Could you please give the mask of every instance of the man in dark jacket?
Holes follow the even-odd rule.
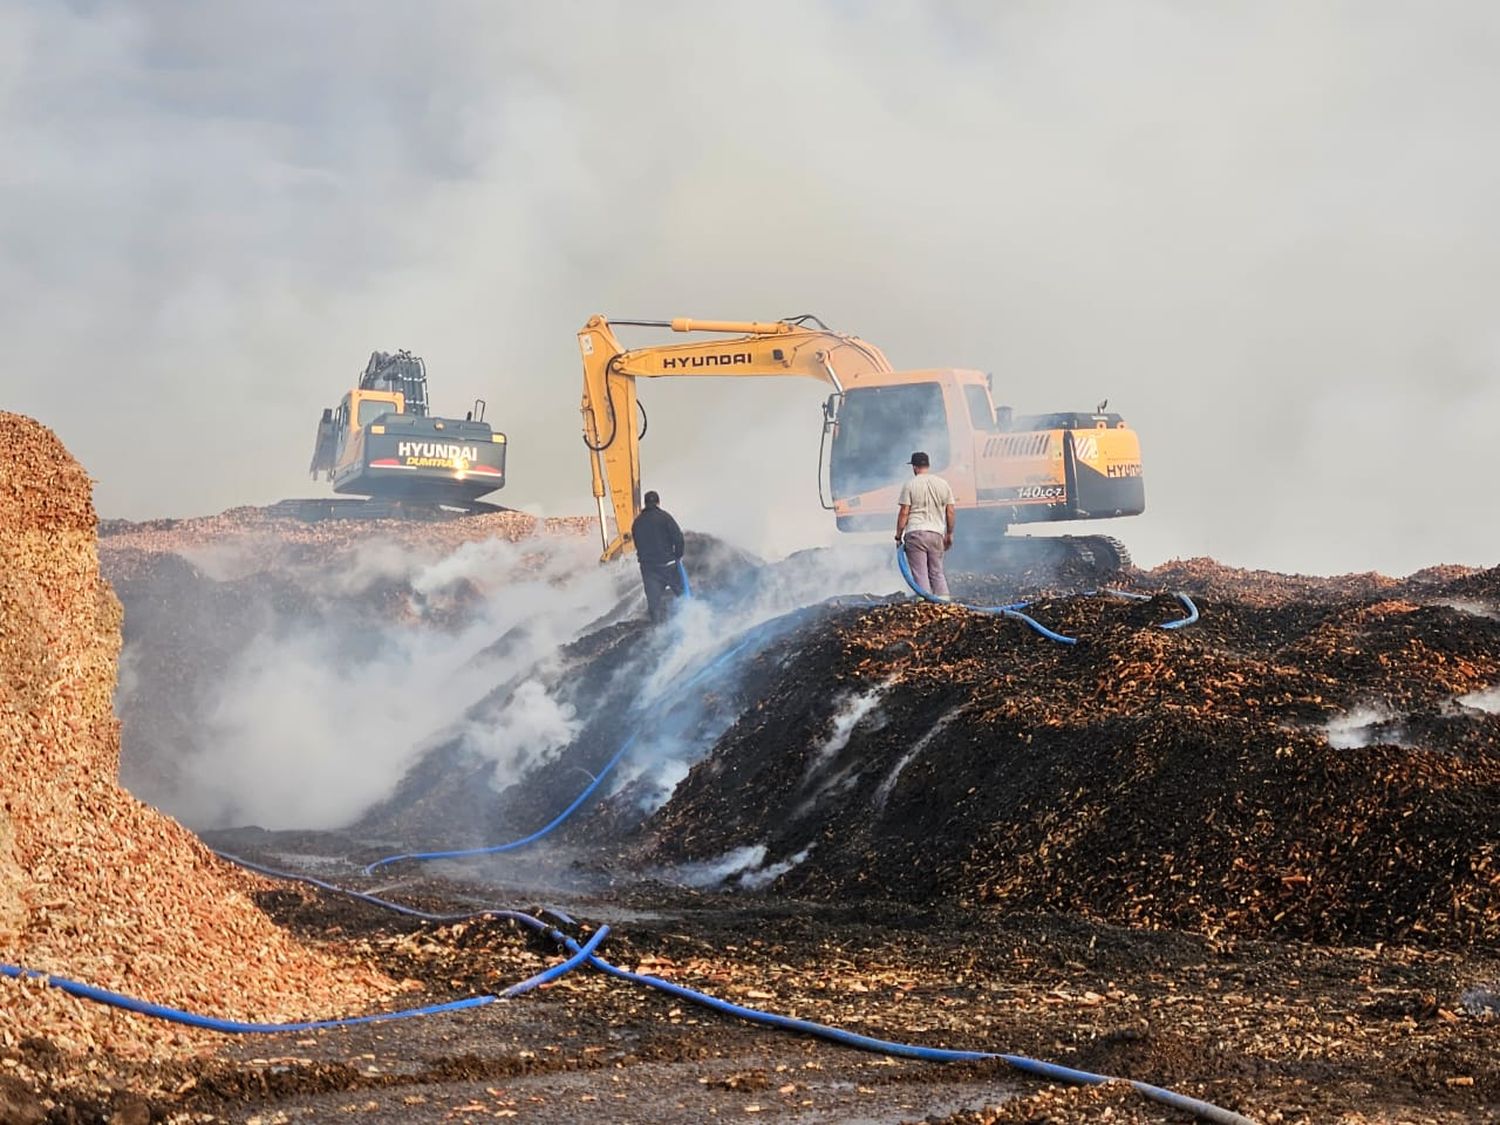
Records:
[[[649,490],[644,497],[644,507],[633,523],[631,531],[641,571],[651,621],[656,624],[666,619],[668,608],[667,596],[668,590],[678,597],[683,594],[683,581],[680,564],[685,548],[683,533],[673,517],[660,508],[659,494]]]

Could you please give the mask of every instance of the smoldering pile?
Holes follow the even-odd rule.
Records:
[[[611,799],[579,817],[582,832],[568,824],[551,842],[597,853],[599,845],[631,831],[668,796],[690,761],[707,752],[739,713],[755,703],[756,677],[741,674],[786,634],[807,628],[833,610],[831,606],[796,607],[799,599],[783,590],[777,569],[713,537],[688,534],[686,559],[701,611],[691,611],[668,628],[655,630],[646,620],[638,585],[628,583],[628,591],[576,637],[548,652],[540,663],[521,664],[417,758],[390,796],[349,826],[355,838],[446,849],[475,847],[521,836],[547,823],[629,742],[628,756],[600,793]],[[523,628],[503,634],[486,651],[497,656],[531,643]],[[554,731],[541,731],[532,718],[539,707],[567,719]],[[746,611],[747,598],[760,610]]]
[[[356,565],[355,555],[365,555],[372,541],[381,544],[387,561],[405,555],[428,557],[449,553],[465,544],[499,539],[510,542],[592,534],[597,522],[587,517],[538,517],[515,511],[484,513],[443,521],[412,521],[396,519],[340,519],[312,522],[278,516],[270,509],[240,506],[209,517],[133,522],[115,519],[100,527],[100,555],[112,582],[131,577],[160,556],[183,556],[220,575],[319,568],[330,574]]]
[[[419,741],[457,717],[442,710],[449,697],[432,689],[444,677],[431,649],[451,666],[494,639],[472,628],[508,601],[519,601],[579,570],[592,570],[588,519],[538,519],[511,511],[437,522],[339,520],[312,524],[270,517],[261,509],[236,509],[207,519],[117,525],[101,545],[101,563],[125,606],[125,653],[117,707],[123,722],[123,779],[135,794],[200,826],[251,817],[275,798],[274,792],[240,807],[242,772],[274,772],[279,760],[327,758],[329,771],[344,763],[375,787],[371,799],[385,793],[377,773]],[[472,669],[476,697],[488,687]],[[374,737],[386,748],[356,745]],[[599,611],[584,603],[585,620]],[[360,811],[355,791],[348,812]]]
[[[1199,592],[1204,619],[1194,629],[1171,633],[1152,626],[1181,612],[1171,597],[1133,604],[1080,596],[1040,602],[1037,617],[1084,640],[1073,649],[1046,644],[1013,622],[920,604],[845,611],[830,631],[795,638],[755,702],[647,826],[637,863],[702,865],[752,848],[778,893],[831,898],[860,895],[1072,912],[1130,925],[1315,940],[1455,943],[1500,937],[1500,717],[1462,702],[1500,681],[1500,622],[1451,603],[1500,604],[1500,571],[1427,571],[1403,582],[1371,576],[1322,581],[1247,575],[1243,600],[1236,572],[1201,559],[1140,577],[1149,586],[1165,578]],[[1359,707],[1406,721],[1407,738],[1383,742],[1376,723],[1368,745],[1334,746],[1325,728]],[[1445,719],[1438,740],[1422,717]]]
[[[526,790],[541,809],[552,796],[546,765],[557,742],[576,742],[566,767],[572,783],[613,740],[616,726],[655,674],[666,639],[643,628],[643,597],[632,567],[600,568],[586,518],[539,521],[512,512],[431,523],[342,520],[311,526],[242,508],[212,519],[120,526],[103,542],[103,564],[125,604],[125,658],[117,706],[124,725],[123,777],[134,793],[204,829],[256,824],[303,829],[347,828],[360,836],[410,844],[482,837],[525,818],[531,805],[517,793],[496,799],[513,774],[532,765],[543,767]],[[707,599],[746,585],[760,561],[712,537],[688,534],[688,559],[696,591]]]
[[[89,478],[50,431],[25,417],[0,412],[0,433],[9,456],[0,465],[0,893],[0,960],[149,998],[153,1001],[231,1017],[265,1019],[316,1017],[364,1008],[393,986],[358,962],[341,962],[303,946],[272,924],[248,898],[261,885],[222,864],[178,824],[134,799],[117,785],[119,741],[111,706],[120,641],[120,605],[99,573]],[[10,1047],[27,1036],[45,1036],[64,1051],[154,1054],[200,1042],[203,1036],[77,1001],[34,982],[2,981],[0,1041]]]
[[[528,834],[566,806],[627,741],[638,740],[607,786],[552,837],[583,861],[627,876],[642,869],[724,874],[732,883],[812,896],[870,895],[1076,912],[1129,924],[1325,940],[1459,941],[1496,934],[1497,717],[1465,701],[1500,681],[1500,572],[1437,567],[1400,581],[1373,574],[1324,579],[1241,571],[1193,559],[1134,576],[1140,589],[1183,588],[1199,596],[1204,620],[1184,633],[1153,628],[1182,611],[1171,597],[1138,604],[1033,591],[1039,618],[1084,640],[1073,650],[1047,645],[1014,623],[933,606],[829,603],[794,614],[705,617],[708,638],[643,630],[629,576],[539,656],[527,623],[490,634],[473,656],[496,674],[463,713],[430,716],[433,737],[412,757],[402,782],[353,823],[355,837],[412,847],[463,848]],[[707,540],[695,541],[689,567],[719,610],[747,597],[779,611],[868,586],[870,558],[839,567],[814,553],[768,567]],[[236,598],[288,607],[303,618],[337,615],[319,582],[342,572],[312,548],[301,571],[280,554],[276,566],[211,581],[206,613],[228,620]],[[421,601],[405,561],[380,578],[347,585],[350,628],[393,615],[441,632],[465,620],[481,597],[462,583]],[[151,571],[125,580],[131,603],[150,604],[188,562],[160,553]],[[384,531],[340,529],[334,555],[367,564]],[[715,678],[699,684],[691,673],[743,639],[752,620],[768,626]],[[516,732],[536,704],[550,709],[542,743]],[[223,568],[209,538],[177,547]],[[520,541],[525,557],[545,557],[544,535]],[[158,639],[174,640],[174,613],[161,610]],[[989,579],[983,592],[1006,598],[1015,589]]]

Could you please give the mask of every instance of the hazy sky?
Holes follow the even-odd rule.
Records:
[[[897,365],[985,368],[1018,410],[1089,408],[1106,396],[1143,434],[1150,513],[1114,528],[1145,562],[1206,552],[1234,563],[1320,571],[1500,562],[1495,427],[1500,405],[1500,10],[1494,3],[1164,3],[557,2],[0,2],[0,333],[5,349],[0,404],[50,423],[97,478],[100,511],[133,518],[195,514],[327,490],[305,478],[318,413],[350,384],[372,349],[409,348],[427,357],[437,408],[459,413],[478,395],[511,439],[507,502],[561,514],[591,509],[579,423],[575,330],[589,316],[769,318],[809,311],[881,345]],[[648,482],[683,521],[776,553],[832,537],[812,482],[823,388],[816,383],[657,383],[642,389],[653,423],[644,448]]]

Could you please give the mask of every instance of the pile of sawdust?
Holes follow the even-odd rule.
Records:
[[[307,949],[270,922],[247,896],[258,884],[220,862],[179,824],[137,801],[118,786],[118,729],[111,710],[120,640],[121,607],[99,574],[90,481],[53,433],[28,418],[0,412],[0,444],[8,453],[0,468],[0,961],[76,979],[164,1004],[230,1018],[269,1020],[317,1018],[362,1009],[393,986],[371,969]],[[150,1057],[204,1042],[200,1034],[71,998],[39,984],[0,980],[0,1043],[11,1045],[30,1035],[45,1037],[64,1050]]]
[[[447,520],[347,519],[311,522],[271,515],[268,509],[241,506],[209,517],[141,522],[111,521],[107,532],[101,531],[100,549],[112,578],[133,577],[162,555],[214,558],[220,568],[231,558],[234,573],[223,577],[316,565],[331,571],[375,542],[385,551],[434,560],[466,544],[497,540],[520,543],[537,538],[597,536],[597,521],[591,517],[538,517],[514,511],[479,514]]]

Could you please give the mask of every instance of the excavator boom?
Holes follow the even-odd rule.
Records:
[[[639,411],[635,379],[671,376],[764,377],[802,377],[830,383],[839,394],[868,374],[889,373],[892,367],[878,348],[857,338],[810,325],[811,318],[768,322],[705,321],[688,319],[611,321],[594,315],[577,335],[584,368],[582,404],[584,442],[589,447],[593,490],[599,513],[603,559],[612,559],[630,547],[630,528],[640,509]],[[732,337],[626,350],[613,332],[614,324],[668,329],[674,332],[723,334]]]
[[[577,335],[585,373],[581,408],[605,561],[630,549],[630,529],[641,505],[640,412],[636,394],[636,379],[674,376],[799,377],[822,381],[834,388],[822,417],[831,510],[841,531],[885,529],[893,524],[904,460],[914,450],[924,450],[954,490],[965,542],[999,557],[1027,556],[1025,543],[1006,534],[1015,524],[1107,519],[1144,512],[1144,486],[1138,437],[1117,414],[1097,410],[1017,416],[993,402],[990,378],[980,371],[945,368],[895,371],[879,348],[853,336],[834,332],[811,316],[768,322],[686,320],[614,321],[595,315]],[[1081,559],[1101,579],[1120,567],[1126,555],[1114,541],[1093,536],[1036,538],[1029,555]],[[633,349],[624,349],[613,330],[622,324],[718,337]]]

